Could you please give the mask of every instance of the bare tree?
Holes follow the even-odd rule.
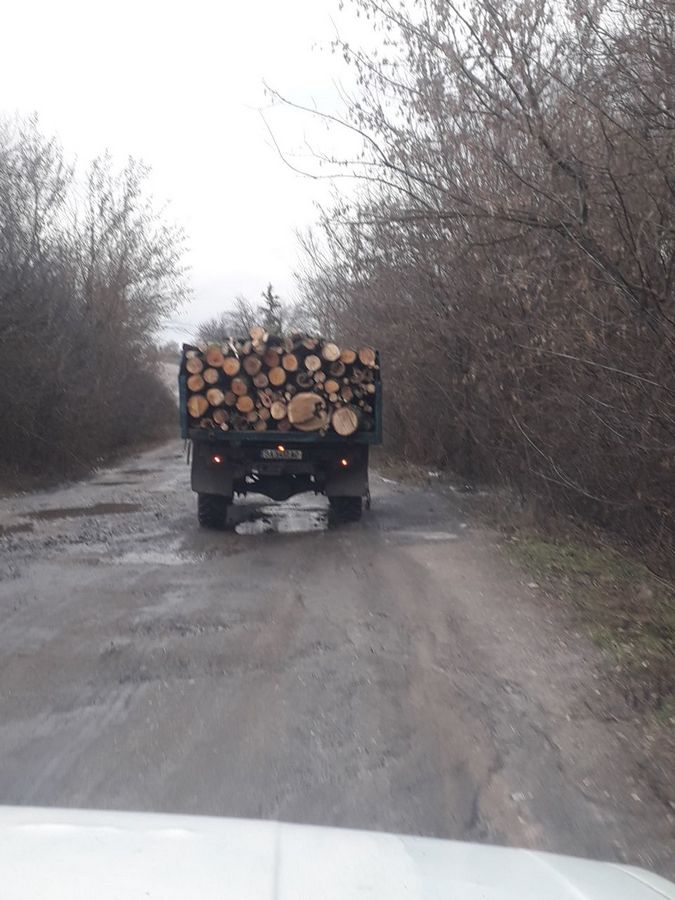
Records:
[[[339,334],[366,333],[382,347],[389,370],[412,373],[388,402],[388,431],[407,455],[452,464],[468,476],[508,479],[524,492],[672,547],[675,507],[668,485],[675,446],[675,303],[674,288],[675,85],[672,58],[675,12],[656,1],[484,0],[469,4],[432,0],[425,4],[355,0],[386,44],[386,57],[363,53],[347,38],[335,46],[355,66],[359,89],[342,124],[363,137],[363,152],[355,161],[332,160],[343,174],[345,162],[364,188],[355,203],[340,202],[321,216],[318,229],[303,238],[304,262],[299,277],[306,303],[324,328]],[[420,369],[415,350],[424,341],[428,363]]]
[[[22,468],[33,466],[41,471],[88,467],[98,456],[138,438],[137,397],[146,399],[142,432],[147,436],[171,413],[171,401],[152,371],[152,354],[148,352],[162,318],[186,296],[182,235],[151,202],[145,187],[147,169],[132,161],[119,173],[107,157],[94,162],[83,180],[78,177],[55,139],[43,136],[35,120],[0,121],[0,377],[6,389],[1,418],[0,466]]]

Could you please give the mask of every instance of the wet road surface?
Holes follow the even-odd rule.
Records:
[[[282,505],[251,498],[233,510],[231,529],[223,533],[200,531],[180,445],[172,443],[106,470],[84,484],[0,500],[0,802],[230,815],[380,829],[538,848],[640,864],[673,876],[673,811],[649,779],[632,721],[607,722],[590,712],[598,653],[583,637],[570,635],[524,577],[500,559],[492,538],[466,521],[451,493],[401,485],[373,476],[374,507],[359,524],[329,528],[325,499],[305,496]]]

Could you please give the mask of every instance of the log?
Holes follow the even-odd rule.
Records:
[[[271,406],[270,411],[271,417],[276,420],[279,421],[286,418],[287,412],[287,408],[285,403],[281,401],[275,401]]]
[[[228,356],[223,360],[222,368],[226,375],[233,377],[239,373],[241,366],[239,358],[235,356]]]
[[[208,401],[211,406],[216,407],[220,406],[224,403],[225,395],[223,391],[218,388],[209,388],[206,393],[206,397]]]
[[[252,354],[244,358],[243,363],[243,369],[249,376],[253,376],[260,372],[262,368],[262,360],[259,356]]]
[[[246,394],[247,395],[240,395],[237,400],[236,407],[239,412],[245,414],[251,412],[254,408],[255,404],[253,399],[250,395]]]
[[[205,358],[208,365],[215,368],[221,368],[224,362],[224,356],[220,346],[213,345],[208,347],[205,354]]]
[[[307,372],[299,372],[296,377],[296,384],[301,388],[307,389],[312,387],[314,383],[313,379],[311,374]]]
[[[204,415],[208,409],[209,405],[208,401],[205,396],[198,394],[194,394],[187,400],[187,406],[189,414],[192,418],[197,419]]]
[[[187,404],[192,427],[229,429],[237,431],[272,429],[282,432],[296,430],[347,437],[359,430],[372,432],[376,426],[378,410],[375,405],[379,375],[376,351],[366,344],[357,348],[341,348],[333,341],[299,332],[271,337],[261,325],[250,329],[250,339],[229,339],[222,345],[184,346],[182,364],[188,390]]]
[[[334,430],[341,436],[349,436],[355,433],[358,428],[360,419],[358,412],[353,407],[345,406],[332,411],[331,424]]]
[[[278,366],[273,368],[269,371],[268,376],[270,382],[273,386],[278,387],[284,384],[286,380],[286,373],[283,368]]]
[[[271,369],[276,367],[280,365],[281,359],[280,353],[278,352],[276,348],[268,348],[265,352],[263,356],[263,360],[266,366]]]
[[[186,360],[185,366],[187,371],[192,374],[197,374],[202,372],[204,368],[204,364],[200,358],[195,356]]]
[[[321,351],[321,355],[323,359],[331,363],[340,359],[340,350],[338,346],[331,342],[327,342],[323,347]]]
[[[306,392],[295,395],[288,405],[288,419],[294,427],[302,431],[316,431],[326,426],[328,419],[328,415],[325,409],[325,401],[315,393]]]
[[[371,347],[363,347],[359,349],[358,354],[359,361],[365,366],[372,369],[376,364],[376,351]]]
[[[248,385],[245,379],[238,377],[234,377],[231,382],[231,390],[238,398],[248,393]]]
[[[305,432],[320,431],[324,433],[329,423],[329,415],[326,410],[318,410],[316,415],[311,419],[304,422],[295,424],[295,429]]]
[[[189,390],[193,392],[197,392],[201,391],[204,387],[205,383],[203,378],[199,373],[191,375],[187,378],[187,386]]]

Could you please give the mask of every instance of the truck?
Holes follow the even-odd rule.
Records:
[[[367,365],[360,365],[358,351],[340,350],[332,342],[297,336],[274,345],[264,331],[259,339],[232,341],[218,347],[200,348],[184,343],[179,375],[180,434],[187,443],[191,470],[191,488],[197,495],[198,522],[204,528],[224,529],[233,498],[257,493],[279,502],[306,491],[327,496],[332,521],[338,523],[357,521],[365,505],[370,506],[368,467],[370,447],[382,441],[382,394],[379,353],[369,348],[360,352]],[[313,414],[297,412],[303,406]]]

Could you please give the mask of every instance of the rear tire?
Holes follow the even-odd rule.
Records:
[[[354,522],[360,520],[362,513],[362,497],[353,497],[337,496],[329,498],[331,516],[336,523]]]
[[[201,527],[221,530],[225,528],[227,520],[227,513],[231,500],[227,497],[219,495],[198,493],[198,520]]]

